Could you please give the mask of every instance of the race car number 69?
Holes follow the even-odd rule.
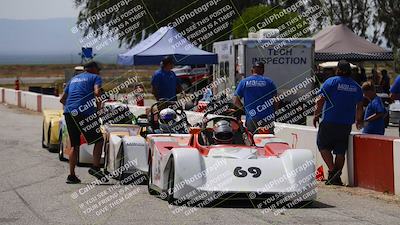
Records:
[[[261,169],[257,167],[250,167],[249,166],[248,171],[242,170],[242,167],[236,167],[234,170],[233,174],[238,177],[246,177],[248,174],[249,171],[249,173],[254,174],[251,176],[255,178],[260,177],[261,173]]]

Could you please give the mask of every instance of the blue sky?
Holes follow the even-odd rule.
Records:
[[[76,18],[79,12],[79,11],[74,5],[73,0],[2,0],[0,10],[0,18],[3,19],[40,19],[59,18],[68,17],[72,18]]]

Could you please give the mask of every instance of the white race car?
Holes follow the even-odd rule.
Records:
[[[159,106],[166,108],[174,106],[176,102],[161,101],[154,104],[150,107],[149,117],[145,114],[141,115],[136,118],[136,125],[120,124],[103,125],[104,140],[105,139],[104,145],[105,159],[104,170],[113,177],[119,179],[124,183],[125,179],[128,182],[136,179],[148,174],[148,147],[146,139],[146,135],[153,133],[163,133],[165,128],[159,119],[160,115],[158,107]],[[174,121],[172,130],[173,130],[177,133],[188,132],[187,117],[182,107],[177,107],[179,108],[174,110],[170,108],[177,116]],[[169,125],[167,128],[171,128]]]
[[[145,127],[137,125],[119,124],[113,124],[103,126],[104,132],[104,140],[103,151],[105,155],[104,171],[123,182],[128,177],[129,177],[128,181],[135,180],[148,174],[148,153],[146,143],[144,136],[144,131]]]
[[[257,134],[253,136],[233,117],[208,115],[203,121],[201,127],[191,127],[190,134],[157,134],[148,136],[150,150],[148,190],[150,194],[159,194],[167,199],[169,203],[178,204],[188,201],[192,203],[211,198],[239,198],[264,199],[273,195],[275,200],[279,197],[289,201],[311,201],[316,198],[315,185],[315,168],[312,151],[304,149],[291,149],[289,144],[269,134]],[[222,120],[228,121],[233,132],[232,143],[228,144],[216,144],[212,133],[214,124]]]
[[[118,114],[129,112],[126,110],[122,111],[118,113],[110,113],[110,110],[114,110],[120,108],[125,108],[130,110],[128,111],[135,116],[145,113],[146,107],[135,106],[123,104],[119,102],[107,102],[103,105],[106,111],[101,119],[102,124],[113,123],[119,123],[115,119],[119,118]],[[63,115],[60,122],[59,139],[59,158],[62,162],[68,160],[70,152],[72,151],[72,149],[69,138],[67,127],[65,121],[64,117]],[[78,166],[91,164],[93,160],[93,152],[94,144],[88,145],[83,135],[81,135],[81,142],[78,158],[77,164]],[[105,162],[104,161],[104,152],[103,150],[101,163]]]
[[[61,119],[60,123],[59,140],[59,150],[58,154],[60,162],[61,161],[67,161],[72,150],[72,148],[64,116]],[[81,133],[80,138],[80,146],[77,163],[78,166],[86,166],[90,165],[93,161],[93,154],[94,144],[89,145],[83,135]],[[101,159],[101,163],[104,163],[104,152]]]

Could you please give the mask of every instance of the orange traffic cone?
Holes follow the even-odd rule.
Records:
[[[322,165],[318,167],[316,171],[316,180],[320,181],[325,180],[324,176],[324,172],[323,167]]]

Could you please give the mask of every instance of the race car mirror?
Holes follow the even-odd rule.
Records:
[[[201,128],[199,127],[192,127],[189,129],[189,133],[192,134],[199,134],[201,132]]]

